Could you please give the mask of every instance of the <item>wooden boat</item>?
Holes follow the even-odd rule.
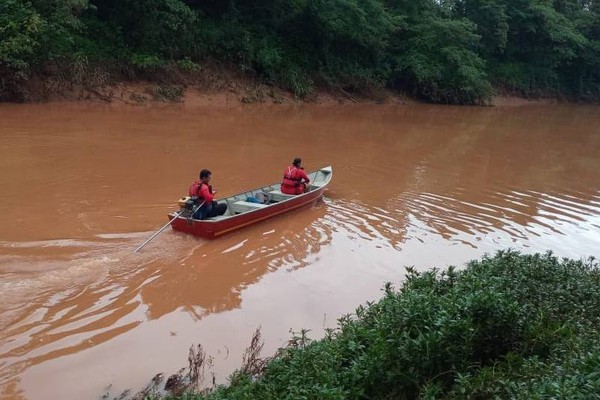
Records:
[[[308,174],[310,182],[305,193],[298,195],[287,195],[280,191],[280,182],[264,186],[256,189],[245,191],[223,199],[217,199],[219,203],[223,202],[227,204],[227,210],[224,215],[202,220],[191,218],[192,210],[183,208],[178,212],[173,212],[168,215],[173,230],[187,233],[204,238],[212,239],[233,231],[284,213],[312,204],[322,196],[326,187],[332,179],[332,167],[328,166]]]

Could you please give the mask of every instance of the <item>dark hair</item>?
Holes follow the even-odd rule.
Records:
[[[199,177],[201,180],[206,178],[210,176],[211,175],[211,171],[207,170],[208,169],[204,169],[200,171]]]
[[[301,162],[301,158],[298,157],[293,160],[293,165],[297,167],[299,166]]]

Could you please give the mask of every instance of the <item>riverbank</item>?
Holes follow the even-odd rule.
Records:
[[[73,77],[58,78],[54,75],[46,77],[38,76],[31,78],[26,87],[26,102],[50,102],[77,101],[100,102],[140,106],[155,103],[184,103],[188,105],[209,105],[226,106],[257,103],[288,104],[308,103],[313,104],[340,104],[349,103],[404,104],[418,102],[408,96],[383,88],[372,88],[359,93],[351,93],[341,88],[318,88],[301,98],[290,91],[265,83],[253,76],[244,74],[234,69],[221,69],[211,66],[197,72],[184,72],[178,69],[173,69],[170,74],[162,74],[151,80],[138,79],[132,80],[116,80],[107,76],[100,78],[89,76],[82,78]],[[92,71],[87,71],[88,75],[94,75]]]
[[[29,77],[18,98],[27,103],[78,102],[96,102],[140,106],[164,103],[180,103],[193,106],[234,106],[257,103],[274,104],[392,104],[401,105],[427,102],[407,93],[395,91],[383,86],[367,86],[355,91],[338,86],[324,85],[316,86],[305,96],[299,97],[292,91],[267,83],[253,73],[244,73],[234,66],[224,67],[211,62],[196,71],[186,71],[175,65],[169,65],[158,71],[141,74],[129,69],[127,73],[110,72],[104,67],[83,64],[79,67],[67,66],[49,68],[42,74],[35,74]],[[500,90],[484,105],[491,106],[519,106],[531,104],[548,104],[560,102],[557,98],[548,97],[530,98],[519,97],[506,90]]]
[[[179,78],[166,82],[137,81],[133,82],[118,82],[94,86],[78,84],[71,82],[44,81],[39,78],[35,79],[28,85],[28,102],[37,103],[72,102],[94,102],[141,106],[164,103],[181,103],[192,106],[234,106],[257,103],[276,104],[389,104],[402,105],[424,103],[422,101],[403,93],[398,93],[385,88],[376,88],[360,93],[350,93],[341,88],[336,89],[326,88],[317,89],[305,98],[299,98],[289,91],[262,83],[257,80],[238,75],[233,77],[228,73],[212,74],[208,73],[194,78]],[[553,98],[524,98],[508,94],[493,96],[488,106],[520,106],[536,104],[554,104],[560,101]]]

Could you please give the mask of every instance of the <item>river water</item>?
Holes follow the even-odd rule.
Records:
[[[39,105],[0,105],[0,397],[10,399],[96,399],[106,393],[116,398],[124,389],[140,390],[156,373],[170,374],[187,365],[188,347],[200,343],[213,360],[212,370],[220,383],[238,366],[256,328],[260,327],[265,343],[263,355],[271,355],[288,341],[291,331],[310,329],[309,337],[317,338],[341,316],[363,303],[380,298],[385,281],[400,285],[407,265],[421,270],[456,265],[508,247],[529,253],[553,250],[557,255],[581,258],[599,254],[600,236],[600,107],[569,105],[525,105],[488,108],[421,105],[260,105],[217,107],[174,105],[140,107],[58,103]],[[166,217],[203,167],[211,170],[218,198],[280,180],[284,167],[299,155],[307,171],[332,164],[334,176],[323,200],[310,207],[281,216],[210,242],[167,230],[134,255],[133,250],[167,221]]]

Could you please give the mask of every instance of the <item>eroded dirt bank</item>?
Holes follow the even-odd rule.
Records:
[[[81,101],[133,105],[137,106],[158,103],[183,103],[194,106],[210,105],[215,106],[236,106],[242,104],[260,103],[275,104],[299,104],[303,103],[320,104],[413,104],[422,102],[404,93],[400,93],[384,88],[370,88],[358,93],[339,88],[318,88],[306,97],[299,98],[289,91],[261,82],[258,78],[245,75],[237,71],[210,67],[200,73],[192,74],[185,74],[175,71],[171,74],[148,81],[139,79],[115,81],[107,77],[103,79],[91,77],[83,79],[34,76],[29,80],[26,91],[25,101],[37,103]],[[494,97],[488,104],[494,106],[518,106],[530,104],[547,104],[556,103],[557,99],[528,99],[503,93]]]

